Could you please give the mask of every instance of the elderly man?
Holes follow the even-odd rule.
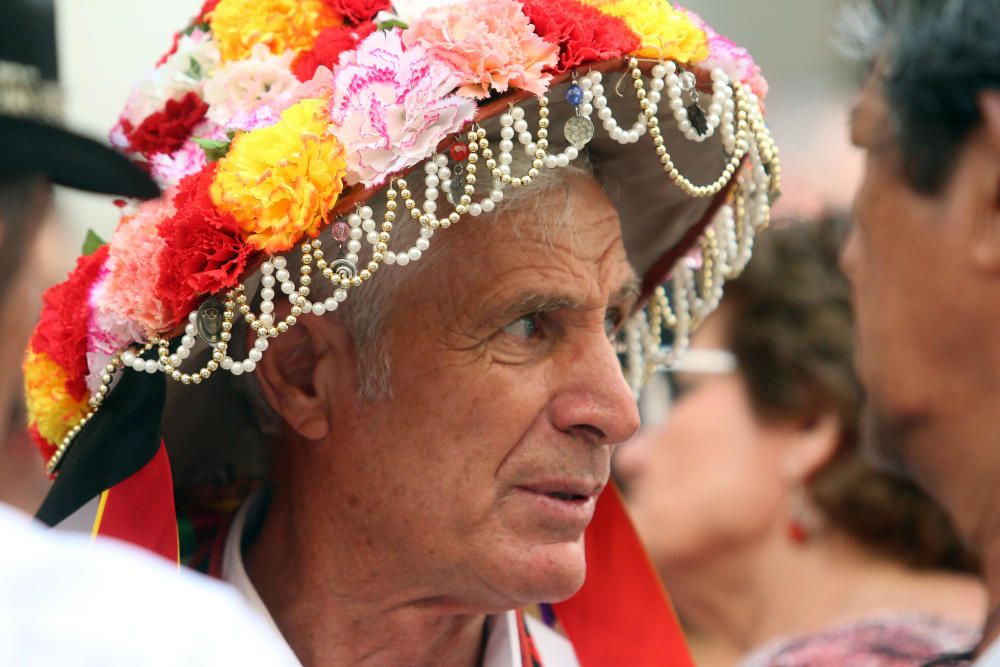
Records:
[[[203,567],[238,587],[304,664],[441,666],[690,665],[673,618],[608,481],[611,450],[638,427],[634,397],[618,360],[624,351],[634,383],[665,358],[659,347],[663,326],[672,327],[678,353],[692,323],[714,307],[724,278],[739,270],[776,191],[778,166],[757,99],[765,85],[749,58],[690,14],[661,3],[629,5],[466,0],[407,17],[373,16],[383,3],[210,1],[129,101],[112,138],[145,162],[167,190],[163,198],[130,209],[107,247],[82,260],[67,282],[53,290],[29,349],[24,371],[36,439],[57,479],[39,515],[51,524],[85,525]],[[85,402],[51,404],[83,385]],[[235,516],[206,518],[206,510],[238,506]],[[184,516],[180,548],[174,518],[175,499]],[[540,602],[546,624],[520,612]],[[657,285],[673,267],[671,297]]]
[[[1000,2],[992,0],[913,1],[874,3],[861,16],[861,38],[879,38],[865,49],[874,56],[872,71],[852,115],[852,141],[866,152],[865,174],[856,199],[857,225],[843,252],[842,262],[854,285],[860,342],[859,369],[870,393],[876,431],[874,442],[881,458],[914,477],[948,508],[960,533],[980,553],[990,593],[990,607],[977,664],[1000,665],[1000,540],[999,451],[993,442],[1000,367],[991,333],[1000,320],[1000,37]]]

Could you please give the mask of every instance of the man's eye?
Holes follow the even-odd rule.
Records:
[[[529,339],[537,335],[539,329],[538,316],[535,314],[530,314],[518,318],[503,328],[504,332],[512,336]]]

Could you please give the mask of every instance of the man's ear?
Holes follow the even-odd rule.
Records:
[[[839,417],[834,412],[824,411],[808,422],[799,425],[795,432],[790,435],[788,444],[781,454],[783,472],[788,480],[795,483],[804,483],[833,459],[836,454],[842,434],[842,429]]]
[[[306,440],[321,440],[331,431],[333,397],[354,389],[343,386],[344,378],[353,377],[353,369],[344,368],[351,355],[351,339],[345,328],[327,318],[304,314],[287,332],[269,341],[269,345],[256,369],[257,378],[265,399],[287,424]],[[284,316],[275,313],[277,319]]]
[[[991,272],[1000,273],[1000,91],[983,91],[979,97],[979,105],[983,121],[981,131],[983,135],[979,149],[982,154],[981,164],[977,166],[985,180],[983,185],[984,195],[982,205],[977,207],[976,222],[978,230],[975,252],[975,260],[980,267]]]

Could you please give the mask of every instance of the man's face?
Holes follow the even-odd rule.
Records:
[[[431,596],[465,609],[496,610],[532,602],[567,598],[581,586],[585,572],[583,533],[592,516],[596,499],[608,480],[612,446],[629,438],[638,427],[638,413],[608,336],[635,305],[636,278],[625,255],[617,213],[592,178],[550,191],[542,215],[559,215],[568,206],[569,224],[550,223],[514,210],[494,221],[470,221],[439,235],[437,260],[395,291],[383,325],[388,335],[392,398],[335,408],[330,511],[339,523],[347,521],[368,550],[386,554],[386,570],[405,573]]]
[[[874,444],[884,457],[921,475],[943,452],[920,451],[935,432],[941,417],[959,407],[970,383],[969,370],[983,364],[972,341],[983,331],[975,277],[970,273],[970,236],[977,215],[975,199],[969,192],[969,159],[961,151],[949,182],[940,193],[930,197],[914,191],[902,176],[901,156],[890,121],[878,73],[864,87],[852,117],[852,141],[866,153],[864,175],[855,200],[855,224],[840,261],[852,284],[857,324],[857,363],[883,437]]]

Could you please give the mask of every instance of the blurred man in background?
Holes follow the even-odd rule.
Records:
[[[962,537],[981,555],[991,603],[977,664],[1000,665],[1000,467],[1000,445],[997,441],[996,417],[1000,403],[1000,350],[996,336],[1000,323],[1000,0],[869,0],[852,13],[852,38],[870,65],[870,74],[851,116],[852,141],[866,154],[865,172],[856,199],[856,224],[841,258],[853,286],[858,326],[860,375],[870,394],[875,435],[873,443],[881,459],[915,478],[948,508]]]

